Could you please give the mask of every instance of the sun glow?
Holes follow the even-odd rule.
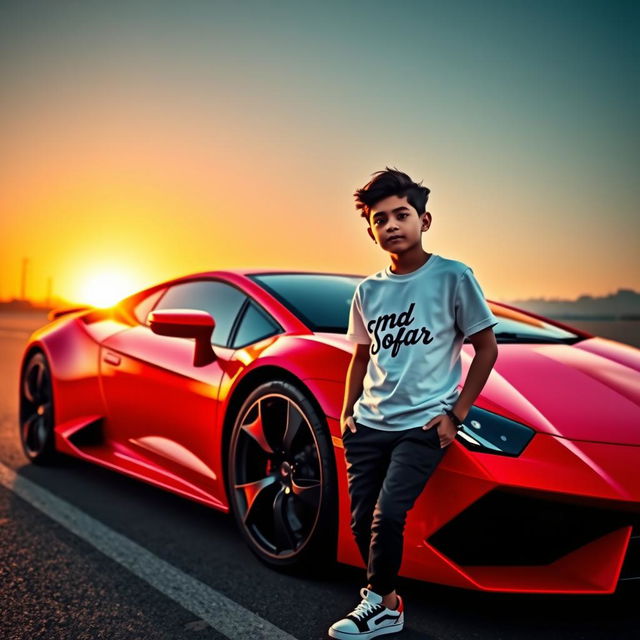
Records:
[[[107,307],[112,305],[128,295],[135,292],[135,286],[131,278],[127,276],[123,273],[111,270],[92,274],[87,277],[81,290],[81,302],[98,307]]]

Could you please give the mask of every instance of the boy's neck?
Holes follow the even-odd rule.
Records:
[[[418,250],[411,253],[407,252],[400,254],[390,254],[392,262],[390,269],[393,274],[402,275],[413,272],[421,267],[430,259],[433,254],[427,252],[420,246]]]

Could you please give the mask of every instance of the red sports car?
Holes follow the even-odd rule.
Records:
[[[109,309],[79,309],[51,313],[49,323],[31,335],[23,357],[20,386],[20,434],[25,453],[34,463],[50,463],[67,453],[148,482],[226,512],[231,510],[248,545],[259,558],[273,567],[299,567],[332,559],[363,568],[351,531],[347,478],[339,421],[353,345],[346,337],[350,302],[362,275],[236,269],[196,274],[166,282],[131,296]],[[464,426],[407,517],[401,576],[484,591],[612,594],[620,580],[640,577],[640,350],[503,304],[487,301],[500,323],[494,327],[500,356]],[[462,348],[462,385],[473,353],[471,343]]]

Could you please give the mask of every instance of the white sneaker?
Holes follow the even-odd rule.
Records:
[[[362,600],[351,613],[332,625],[328,632],[329,636],[341,640],[350,640],[354,639],[367,640],[382,635],[395,633],[403,630],[404,618],[403,603],[402,598],[398,596],[398,609],[389,609],[382,604],[382,596],[366,588],[361,588],[360,593]]]

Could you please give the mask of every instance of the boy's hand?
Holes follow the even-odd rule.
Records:
[[[345,434],[347,429],[349,429],[355,433],[356,431],[356,425],[353,418],[350,414],[349,416],[342,416],[340,421],[341,427],[341,438]]]
[[[425,426],[421,427],[425,431],[432,428],[436,428],[440,439],[440,447],[443,448],[451,444],[456,437],[458,431],[457,428],[447,414],[444,414],[433,417]]]

